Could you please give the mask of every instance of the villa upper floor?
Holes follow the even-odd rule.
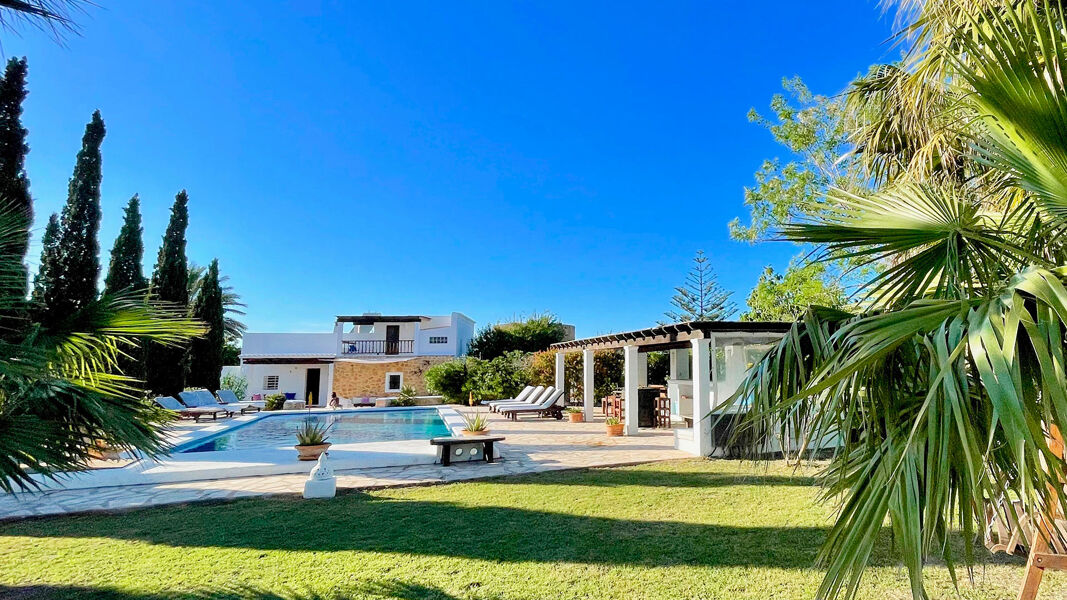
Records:
[[[434,316],[414,315],[383,315],[378,313],[338,316],[331,333],[246,333],[243,339],[242,359],[298,359],[319,360],[336,358],[406,356],[461,356],[466,354],[467,348],[474,335],[475,322],[462,313],[454,312],[447,315]]]

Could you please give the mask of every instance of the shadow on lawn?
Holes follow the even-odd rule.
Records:
[[[816,527],[764,527],[613,518],[550,512],[569,500],[555,495],[553,486],[545,486],[540,510],[381,498],[357,493],[322,501],[283,499],[240,501],[224,505],[168,507],[122,514],[24,522],[0,527],[0,534],[39,537],[91,537],[136,540],[175,547],[247,548],[261,550],[312,551],[361,551],[480,559],[489,561],[553,563],[559,561],[604,565],[668,566],[672,565],[810,567],[827,531]],[[655,517],[652,507],[646,517]],[[471,537],[469,532],[485,532]]]
[[[51,600],[92,598],[100,600],[347,600],[354,598],[378,597],[399,600],[459,600],[455,596],[435,587],[397,581],[363,583],[347,590],[322,594],[312,591],[287,590],[279,592],[267,591],[252,587],[229,587],[224,589],[159,593],[137,593],[103,587],[38,585],[21,587],[0,586],[0,598],[7,600]]]
[[[617,469],[596,469],[595,475],[583,478],[570,476],[570,472],[560,475],[549,473],[495,478],[489,481],[494,484],[538,484],[586,486],[601,487],[636,486],[691,488],[703,488],[757,486],[782,486],[813,487],[816,483],[815,477],[798,475],[763,475],[751,472],[734,474],[728,473],[682,472],[643,469],[639,470]]]

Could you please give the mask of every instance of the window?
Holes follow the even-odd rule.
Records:
[[[429,337],[429,344],[445,344],[449,342],[447,336],[433,336]]]
[[[279,384],[279,375],[269,375],[264,377],[263,389],[268,391],[273,390],[275,391],[278,390]]]
[[[386,373],[386,391],[391,392],[400,391],[403,384],[403,373]]]

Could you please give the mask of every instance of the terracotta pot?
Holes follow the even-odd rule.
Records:
[[[477,431],[470,431],[466,429],[462,429],[461,432],[462,436],[474,437],[478,436],[489,435],[489,430]]]
[[[325,444],[309,445],[296,445],[294,446],[298,453],[298,459],[301,461],[316,461],[322,453],[326,451],[332,444],[330,443],[323,443]]]
[[[622,436],[623,432],[624,424],[620,424],[616,425],[606,425],[607,436],[612,437]]]
[[[575,423],[580,423],[584,421],[584,414],[580,412],[571,412],[567,414],[569,415],[570,422]]]

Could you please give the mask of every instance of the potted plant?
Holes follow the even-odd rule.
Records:
[[[467,436],[476,436],[487,435],[489,432],[489,421],[486,415],[482,413],[462,414],[465,425],[463,430],[461,430],[461,434]]]
[[[612,437],[622,436],[624,426],[620,419],[616,417],[608,417],[605,421],[607,432],[607,436]]]
[[[332,426],[307,418],[300,429],[296,432],[297,443],[295,447],[298,452],[298,458],[302,461],[314,461],[332,445],[328,441],[328,434]]]
[[[584,412],[582,408],[576,407],[568,407],[565,409],[569,417],[571,423],[580,423],[584,421]]]
[[[407,407],[416,405],[416,392],[414,388],[410,386],[403,386],[400,391],[397,398],[391,400],[391,406]]]
[[[274,394],[268,395],[265,398],[265,405],[264,410],[271,411],[281,410],[284,406],[285,398],[283,394],[278,393]]]

